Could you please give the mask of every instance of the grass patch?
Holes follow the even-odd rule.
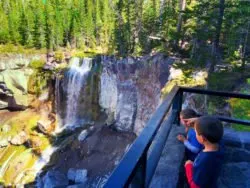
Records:
[[[247,126],[239,124],[232,124],[232,127],[237,131],[241,131],[250,132],[250,126]]]
[[[228,101],[232,108],[233,116],[236,118],[246,120],[250,120],[250,101],[245,99],[241,99],[233,98],[231,99],[228,100]],[[235,130],[244,131],[250,131],[250,127],[248,126],[241,125],[235,124],[233,124],[233,128],[235,128]],[[249,93],[247,89],[243,89],[239,92],[242,93]]]
[[[47,86],[50,79],[51,79],[52,73],[53,72],[48,71],[44,71],[40,69],[36,69],[33,74],[29,77],[28,84],[28,92],[31,94],[36,94],[34,95],[39,96],[42,92]]]
[[[12,53],[17,54],[23,54],[27,55],[34,54],[45,54],[47,50],[46,49],[42,49],[28,48],[23,47],[25,46],[11,44],[9,43],[10,44],[0,45],[0,54],[8,54]]]
[[[29,65],[29,67],[33,68],[34,69],[42,69],[44,66],[46,62],[45,61],[40,59],[36,59],[36,60],[31,61]]]
[[[195,69],[188,69],[186,66],[186,69],[179,68],[179,66],[175,65],[174,66],[174,67],[180,69],[182,72],[182,74],[180,74],[172,80],[168,81],[161,91],[163,97],[165,97],[172,89],[175,85],[189,87],[204,87],[202,86],[206,85],[206,78],[207,76],[205,72],[201,73],[204,74],[203,77],[196,78],[193,76],[194,70]]]

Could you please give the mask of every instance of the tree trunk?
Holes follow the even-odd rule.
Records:
[[[175,46],[178,46],[180,32],[181,32],[182,25],[183,19],[183,13],[184,15],[183,11],[185,11],[186,5],[186,0],[179,0],[179,10],[180,12],[178,17],[177,30],[177,35],[178,37],[175,41]]]
[[[221,32],[223,21],[224,12],[225,8],[225,0],[219,0],[219,13],[217,21],[215,37],[214,39],[212,53],[212,62],[209,69],[209,72],[213,72],[214,70],[214,68],[216,64],[216,62],[218,58],[219,45]]]
[[[250,21],[248,21],[248,23],[247,27],[245,40],[243,45],[242,56],[242,63],[241,68],[244,69],[246,61],[246,49],[248,41],[248,38],[250,26]]]

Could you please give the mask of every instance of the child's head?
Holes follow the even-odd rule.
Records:
[[[180,114],[180,120],[183,125],[187,126],[186,121],[185,123],[185,119],[187,119],[199,117],[199,116],[194,110],[190,109],[185,109],[181,111]]]
[[[197,118],[197,119],[194,123],[195,130],[196,134],[197,140],[202,144],[207,141],[213,144],[214,144],[218,143],[221,139],[223,135],[223,126],[221,122],[216,118],[211,116],[204,116]]]

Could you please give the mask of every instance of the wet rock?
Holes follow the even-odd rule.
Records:
[[[87,180],[87,170],[85,169],[78,169],[70,168],[67,174],[68,179],[75,182],[76,183],[85,183]]]
[[[0,101],[0,109],[6,109],[8,106],[8,102],[2,101]]]
[[[50,63],[52,64],[45,64],[43,68],[44,70],[48,70],[52,71],[56,68],[56,64],[54,63]]]
[[[47,101],[49,98],[49,91],[47,90],[45,91],[39,96],[39,100],[42,101]]]
[[[10,131],[11,129],[11,127],[9,125],[5,124],[4,124],[1,129],[2,132],[6,133]]]
[[[11,106],[9,107],[16,108],[19,106],[27,107],[28,105],[28,88],[27,88],[29,77],[32,73],[32,71],[28,70],[24,69],[26,70],[6,70],[0,73],[0,82],[4,82],[8,89],[12,93],[16,103],[16,106]]]
[[[40,131],[45,134],[49,134],[53,132],[55,130],[55,126],[54,122],[53,122],[49,120],[40,120],[37,122],[37,126]]]
[[[102,108],[106,110],[106,112],[110,118],[109,122],[112,122],[114,119],[114,112],[115,112],[118,100],[118,92],[117,83],[117,79],[115,74],[111,74],[108,69],[104,68],[104,69],[101,75],[100,82],[100,96],[99,103]]]
[[[15,101],[12,93],[11,90],[9,90],[4,82],[0,82],[0,109],[5,109],[10,107],[14,107],[15,105]]]
[[[15,136],[11,139],[10,143],[14,145],[21,145],[25,143],[28,139],[28,136],[25,131],[21,131],[20,133]]]
[[[116,119],[116,127],[118,130],[125,131],[133,131],[137,108],[137,96],[136,89],[132,81],[128,81],[120,85],[120,89],[119,87],[120,92],[118,96],[118,102],[116,111],[115,115]]]
[[[82,188],[86,186],[86,184],[84,183],[82,184],[78,184],[67,186],[67,188]]]
[[[58,171],[52,170],[54,171],[51,171],[47,172],[45,176],[44,175],[42,183],[44,185],[41,187],[46,188],[58,187],[62,186],[60,187],[65,187],[67,186],[69,182],[66,176],[62,173]]]
[[[67,177],[68,179],[72,181],[75,181],[76,171],[76,169],[71,168],[68,170]]]
[[[0,148],[3,147],[9,146],[8,145],[9,143],[7,139],[2,139],[1,137],[0,144]]]
[[[78,139],[80,141],[84,141],[88,135],[89,134],[87,130],[84,130],[79,134]]]
[[[170,69],[170,74],[168,80],[178,79],[179,78],[183,76],[183,71],[180,69],[176,69],[172,67]]]
[[[31,136],[29,140],[28,141],[29,147],[33,148],[35,150],[32,150],[38,154],[41,154],[42,150],[41,149],[42,143],[43,145],[42,141],[39,136]]]
[[[75,182],[78,183],[83,183],[87,181],[87,170],[85,169],[80,169],[82,170],[78,170],[76,171]]]

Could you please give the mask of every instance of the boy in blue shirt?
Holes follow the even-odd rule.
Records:
[[[186,119],[199,117],[199,116],[194,110],[190,109],[185,109],[180,112],[180,119],[181,123],[185,126],[185,132],[187,133],[187,137],[182,136],[184,135],[179,134],[177,137],[178,140],[184,143],[186,149],[185,150],[186,155],[188,160],[190,160],[194,161],[198,153],[203,149],[203,145],[202,145],[197,141],[195,131],[192,125],[187,125],[186,120]]]
[[[199,118],[194,118],[187,121],[187,124],[193,123],[195,130],[197,139],[200,144],[204,145],[205,148],[199,153],[194,162],[190,160],[186,161],[185,165],[186,175],[190,188],[217,188],[217,182],[223,161],[223,157],[224,155],[222,147],[220,147],[219,143],[223,135],[223,127],[220,121],[213,117],[208,116],[204,116]]]

